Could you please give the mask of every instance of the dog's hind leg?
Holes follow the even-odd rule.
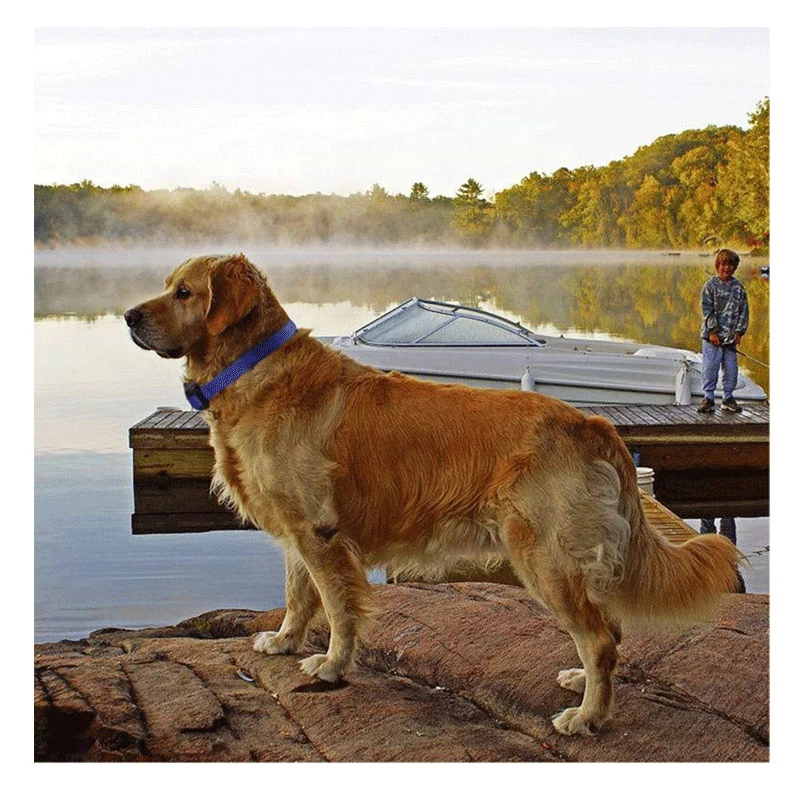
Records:
[[[285,555],[286,563],[286,614],[279,630],[262,632],[256,635],[253,646],[254,650],[270,654],[296,653],[302,648],[308,626],[320,605],[319,594],[304,563],[298,554],[286,547]]]
[[[567,575],[556,564],[549,551],[547,537],[540,534],[533,525],[519,517],[512,517],[504,524],[503,537],[511,563],[524,586],[538,599],[548,606],[573,638],[584,669],[562,671],[559,675],[559,684],[584,695],[580,706],[562,711],[552,719],[556,730],[565,735],[590,735],[600,728],[610,715],[613,703],[613,687],[611,677],[617,658],[615,635],[600,609],[587,596],[584,577],[579,570]]]
[[[583,695],[586,683],[585,673],[585,669],[581,668],[573,668],[560,671],[557,677],[557,682],[561,687],[579,694]],[[606,622],[616,644],[619,645],[621,641],[621,626],[618,620],[612,618],[606,617]]]
[[[354,661],[359,633],[372,612],[371,590],[356,547],[344,536],[334,529],[325,529],[322,536],[319,528],[302,531],[296,538],[297,548],[317,589],[330,626],[331,634],[327,653],[311,656],[300,661],[302,672],[332,683],[338,682]]]
[[[574,691],[580,691],[580,683],[584,682],[582,702],[580,706],[566,709],[552,718],[555,729],[565,735],[581,734],[588,735],[597,731],[610,716],[613,704],[612,674],[617,662],[617,652],[615,638],[600,610],[587,598],[580,575],[562,582],[550,596],[551,608],[574,640],[583,666],[582,676],[580,670],[568,670],[559,674],[559,684]]]

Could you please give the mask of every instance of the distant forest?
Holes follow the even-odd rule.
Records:
[[[431,196],[424,182],[413,182],[408,195],[391,195],[377,183],[368,191],[347,196],[318,194],[300,196],[255,194],[214,184],[210,189],[144,190],[137,186],[102,188],[87,180],[73,185],[34,185],[34,229],[36,246],[218,242],[300,245],[379,246],[570,248],[712,249],[723,244],[758,252],[769,248],[769,98],[763,99],[749,117],[749,128],[711,126],[663,136],[624,158],[602,167],[560,168],[550,175],[534,172],[488,199],[476,178],[468,178],[452,196]]]

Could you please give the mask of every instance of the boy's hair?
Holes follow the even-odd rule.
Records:
[[[738,267],[740,260],[739,256],[735,251],[725,248],[724,248],[717,251],[715,262],[715,268],[725,265],[726,266]]]

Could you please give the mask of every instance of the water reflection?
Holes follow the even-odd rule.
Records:
[[[715,518],[701,518],[700,523],[700,533],[705,534],[718,533],[726,537],[735,545],[737,544],[737,536],[736,519],[729,517],[722,517],[719,521],[719,529],[717,527]]]

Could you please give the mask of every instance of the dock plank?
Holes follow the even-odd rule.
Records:
[[[163,410],[158,409],[142,420],[134,424],[130,430],[146,430],[151,428],[163,415]]]
[[[178,427],[174,424],[183,412],[177,409],[174,409],[169,411],[165,411],[158,420],[153,423],[152,427],[155,429],[173,429]]]
[[[606,406],[583,406],[581,412],[602,416],[621,428],[645,426],[652,428],[665,427],[671,429],[687,427],[698,429],[709,427],[729,428],[734,427],[763,427],[769,425],[769,408],[767,404],[756,404],[744,407],[743,414],[730,414],[719,411],[711,415],[698,415],[694,406],[638,406],[628,405]],[[131,427],[131,431],[167,430],[176,429],[209,430],[202,412],[173,409],[160,409]]]
[[[678,516],[656,500],[654,496],[640,492],[646,518],[656,529],[674,543],[680,544],[699,534]]]
[[[626,441],[633,441],[641,437],[653,438],[690,439],[698,442],[725,439],[744,441],[768,441],[769,425],[768,408],[767,404],[748,406],[742,414],[731,414],[720,412],[710,415],[699,415],[693,406],[591,406],[580,409],[586,413],[602,416],[612,422]]]
[[[174,477],[204,477],[210,475],[214,465],[214,453],[210,448],[200,449],[144,449],[138,448],[134,453],[134,472],[137,476],[158,475],[164,474]]]
[[[184,429],[193,425],[196,419],[196,412],[192,411],[181,411],[180,416],[173,422],[173,426],[178,429]]]

